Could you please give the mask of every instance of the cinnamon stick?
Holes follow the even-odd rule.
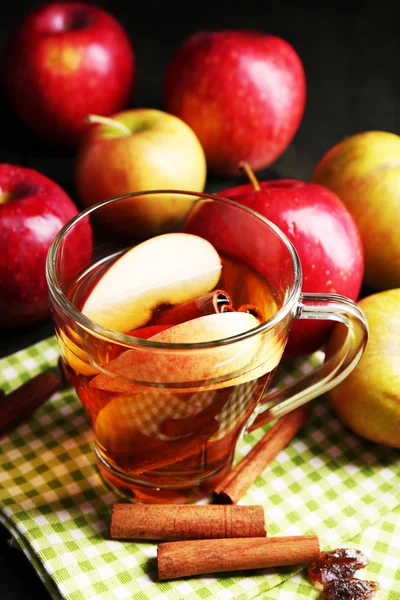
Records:
[[[173,324],[174,325],[203,316],[225,312],[225,307],[232,308],[232,303],[231,298],[227,292],[223,290],[215,290],[194,300],[183,303],[166,308],[161,311],[154,314],[150,322],[153,325]]]
[[[249,304],[243,304],[238,308],[238,312],[244,312],[252,314],[255,317],[261,322],[263,321],[263,316],[261,312],[256,306]]]
[[[112,510],[110,533],[112,538],[121,539],[175,540],[250,537],[265,538],[266,530],[264,510],[262,506],[229,506],[207,505],[160,505],[130,504],[114,503]]]
[[[275,537],[265,538],[244,538],[169,542],[161,543],[158,547],[158,574],[160,580],[175,579],[188,576],[240,570],[259,569],[308,563],[319,558],[320,548],[318,537],[313,535],[308,536]]]
[[[214,401],[207,407],[198,413],[194,415],[178,419],[168,418],[161,422],[159,428],[161,433],[171,437],[186,435],[192,433],[200,428],[210,419],[216,416],[222,409],[229,399],[230,395],[230,392],[226,390],[222,390]]]
[[[307,421],[309,417],[310,411],[308,406],[304,405],[282,417],[276,422],[251,450],[232,470],[220,483],[214,491],[214,501],[218,504],[236,504],[245,493],[250,486],[258,477],[277,455],[290,441]]]
[[[225,304],[223,306],[222,304],[220,311],[221,313],[232,312],[236,312],[233,306],[234,305]]]
[[[169,441],[155,439],[140,433],[135,438],[137,445],[137,454],[130,457],[129,464],[129,473],[134,474],[144,472],[169,465],[185,459],[201,451],[204,445],[209,438],[219,430],[219,422],[215,419],[211,419],[190,435],[182,438]]]
[[[0,437],[11,431],[26,419],[46,401],[54,392],[63,387],[64,382],[60,374],[53,371],[47,371],[37,375],[23,384],[13,391],[3,396],[0,405]]]

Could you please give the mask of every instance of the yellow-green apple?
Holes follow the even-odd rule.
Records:
[[[13,165],[3,164],[0,167],[0,326],[24,326],[41,320],[49,315],[48,294],[45,273],[45,263],[48,250],[56,234],[68,221],[78,213],[77,207],[65,192],[54,182],[35,170]],[[72,281],[90,261],[92,244],[90,223],[83,218],[71,235],[70,242],[64,251],[65,277]]]
[[[366,131],[347,137],[329,150],[318,163],[313,173],[312,180],[334,191],[344,202],[356,221],[363,241],[365,260],[365,272],[364,281],[366,285],[375,290],[381,290],[400,287],[400,202],[399,198],[400,188],[400,136],[382,131]]]
[[[220,278],[222,265],[218,253],[208,241],[200,237],[184,233],[170,233],[151,238],[132,248],[113,263],[92,289],[82,307],[82,313],[103,326],[125,333],[143,326],[151,319],[152,313],[158,307],[165,304],[180,304],[200,297],[213,289]]]
[[[361,299],[359,303],[368,321],[369,331],[368,343],[360,361],[354,370],[338,385],[328,392],[328,398],[342,422],[356,433],[374,442],[385,445],[400,448],[400,293],[400,289],[397,288],[372,294]],[[337,325],[334,330],[327,346],[327,358],[335,351],[343,341],[344,331],[342,326]]]
[[[190,127],[179,118],[159,110],[151,109],[131,109],[114,115],[108,121],[94,116],[89,117],[94,124],[92,129],[81,143],[76,161],[76,183],[81,201],[87,207],[107,199],[133,192],[152,190],[180,190],[202,192],[205,186],[206,174],[206,163],[203,149],[197,137]],[[188,196],[146,196],[141,203],[137,201],[122,203],[111,207],[106,216],[113,225],[122,230],[129,226],[131,232],[135,230],[141,234],[160,233],[167,223],[171,224],[183,216],[195,198]]]
[[[303,292],[340,293],[354,300],[359,296],[363,275],[363,250],[360,235],[354,220],[347,208],[337,195],[323,186],[298,180],[283,179],[258,182],[247,165],[243,166],[251,178],[252,183],[221,191],[219,195],[232,199],[262,215],[277,225],[289,238],[297,250],[301,263],[303,275]],[[327,339],[333,325],[327,321],[304,321],[296,321],[292,327],[286,350],[286,355],[296,356],[309,353],[322,346]],[[215,224],[215,219],[219,217],[215,214],[210,221],[218,232],[219,239],[230,234],[227,224]],[[192,232],[207,237],[207,231],[190,228]],[[259,257],[253,257],[253,264],[257,268]],[[272,248],[265,247],[265,253],[270,253]],[[229,253],[229,239],[225,248]]]
[[[93,112],[104,115],[111,114],[125,107],[131,95],[135,72],[135,60],[132,45],[123,27],[113,16],[103,9],[89,2],[48,2],[27,15],[11,35],[6,58],[5,84],[11,103],[21,120],[42,138],[60,146],[76,146],[87,128],[84,119],[87,114]]]
[[[283,39],[256,31],[246,30],[201,31],[189,36],[177,50],[167,67],[164,83],[164,105],[166,110],[176,115],[189,124],[198,136],[205,150],[209,169],[225,176],[239,173],[238,165],[241,160],[247,161],[255,171],[271,164],[285,151],[298,129],[304,112],[306,95],[306,80],[301,60],[294,48]]]

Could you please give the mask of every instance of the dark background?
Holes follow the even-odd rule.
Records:
[[[126,0],[97,1],[97,4],[109,10],[127,29],[135,50],[137,70],[136,87],[129,106],[162,108],[161,89],[164,70],[175,49],[190,33],[204,29],[253,28],[282,37],[294,46],[303,61],[308,85],[308,95],[305,114],[294,140],[283,156],[267,170],[258,174],[260,179],[286,177],[309,180],[317,162],[330,147],[348,135],[365,130],[383,130],[400,134],[400,44],[399,25],[400,9],[392,2],[309,2],[246,2],[239,4],[204,0],[200,2],[162,2]],[[75,155],[72,151],[56,151],[40,142],[18,122],[7,102],[4,92],[0,87],[0,114],[2,119],[0,138],[0,161],[34,168],[53,179],[68,191],[79,207],[73,181]],[[8,546],[9,533],[0,527],[0,600],[19,600],[37,597],[48,600],[49,596],[22,552]],[[0,331],[0,358],[52,334],[51,322],[47,321],[29,329]],[[42,3],[12,0],[2,6],[0,17],[0,60],[3,56],[5,42],[23,14]],[[240,181],[209,176],[206,191],[215,192]]]

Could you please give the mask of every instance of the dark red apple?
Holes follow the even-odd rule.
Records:
[[[281,38],[250,30],[226,30],[217,32],[199,32],[186,39],[172,58],[167,68],[164,83],[164,103],[166,110],[180,117],[195,131],[205,151],[209,170],[224,175],[238,174],[239,160],[246,160],[255,171],[271,164],[285,151],[297,131],[304,112],[306,93],[306,80],[301,60],[293,47]]]
[[[320,185],[297,180],[284,179],[260,182],[258,190],[256,182],[221,191],[218,195],[232,199],[256,211],[277,225],[289,238],[297,250],[301,263],[303,275],[302,292],[334,293],[344,295],[353,300],[358,298],[362,282],[364,269],[363,247],[359,231],[353,218],[346,206],[335,193]],[[327,321],[301,320],[293,324],[286,350],[287,356],[299,356],[317,350],[326,342],[332,327],[332,322]]]
[[[84,119],[90,113],[109,115],[125,107],[131,94],[135,72],[135,61],[133,48],[125,31],[115,18],[98,6],[81,2],[55,2],[46,4],[29,13],[10,37],[5,64],[5,84],[11,103],[21,120],[42,138],[59,146],[76,146],[87,128]]]
[[[0,327],[22,327],[39,321],[50,315],[45,272],[45,263],[48,250],[56,234],[68,221],[78,213],[78,209],[66,193],[54,182],[37,171],[22,167],[1,163],[0,168]],[[65,276],[71,280],[90,262],[92,246],[91,228],[88,220],[83,219],[70,235],[74,235],[74,240],[66,246],[63,259],[67,267]]]

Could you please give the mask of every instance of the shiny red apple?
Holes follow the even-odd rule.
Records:
[[[247,184],[221,191],[218,195],[232,199],[256,211],[277,225],[289,238],[297,250],[301,263],[303,275],[302,292],[332,293],[344,295],[353,300],[358,298],[362,282],[364,269],[363,247],[359,231],[353,218],[347,208],[337,195],[323,186],[298,180],[284,179],[259,182],[253,179],[253,184]],[[298,356],[315,351],[326,342],[332,327],[332,322],[300,320],[293,324],[286,349],[286,356]]]
[[[209,170],[224,175],[239,173],[238,166],[240,160],[246,160],[255,171],[271,164],[285,151],[297,131],[304,112],[306,93],[306,80],[301,60],[294,48],[286,41],[278,37],[251,30],[226,30],[217,32],[199,32],[188,37],[178,49],[168,65],[164,82],[164,103],[166,110],[180,117],[195,131],[205,151]]]
[[[45,273],[45,263],[48,250],[54,238],[63,225],[78,213],[78,209],[66,193],[54,182],[37,171],[19,166],[0,164],[0,327],[22,327],[42,320],[50,314]],[[65,270],[66,277],[72,280],[90,262],[92,245],[91,228],[89,222],[83,219],[74,231],[69,234],[74,236],[74,240],[67,244],[63,254],[63,260],[67,266]]]
[[[85,115],[92,113],[107,115],[122,109],[127,103],[131,94],[135,71],[134,51],[126,32],[113,16],[100,7],[82,2],[56,2],[45,4],[28,14],[10,36],[5,63],[5,85],[12,105],[20,119],[43,139],[59,146],[76,146],[88,126],[84,122]]]

